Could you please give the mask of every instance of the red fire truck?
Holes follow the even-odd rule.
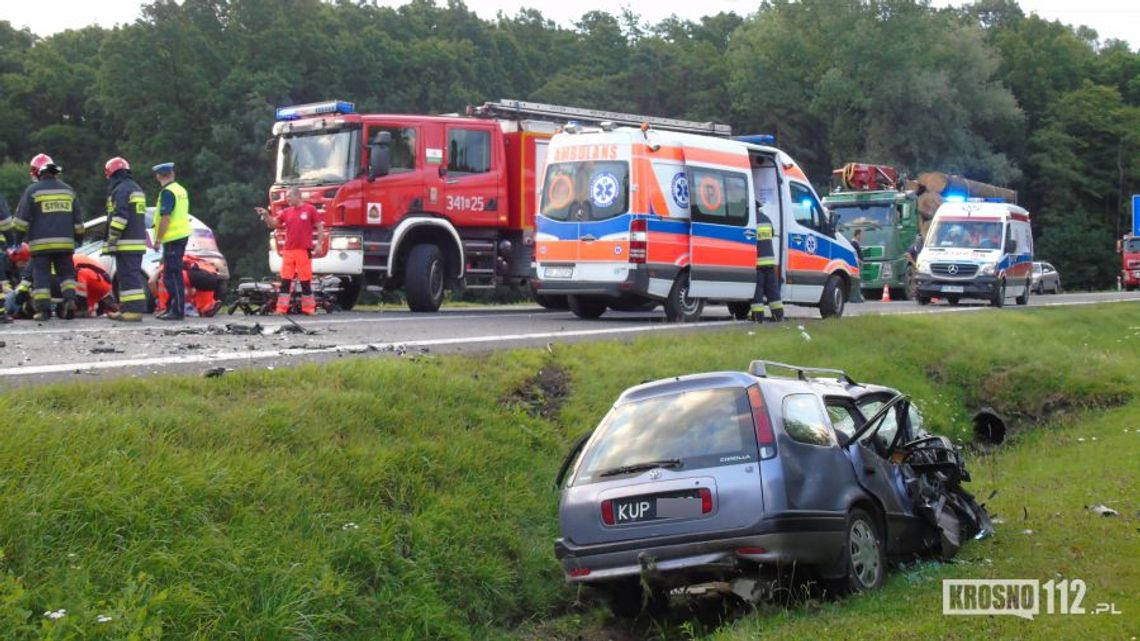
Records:
[[[314,273],[342,277],[341,308],[351,309],[364,285],[404,291],[412,311],[437,311],[447,288],[462,284],[468,288],[527,282],[532,270],[535,216],[538,203],[535,181],[540,181],[549,139],[563,122],[635,124],[646,122],[660,128],[712,126],[707,124],[526,102],[505,100],[468,108],[466,116],[359,114],[350,102],[333,101],[278,108],[273,130],[277,152],[275,180],[269,191],[270,210],[285,208],[288,188],[300,187],[304,199],[323,212],[330,236],[314,258]],[[270,238],[270,268],[278,271],[281,258]],[[557,302],[540,298],[542,304]]]
[[[1140,287],[1140,235],[1128,234],[1118,241],[1117,251],[1122,257],[1121,284],[1128,292]]]

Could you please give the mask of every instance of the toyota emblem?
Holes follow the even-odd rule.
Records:
[[[957,265],[955,264],[950,264],[947,269],[947,273],[951,275],[955,275],[958,273],[959,269]]]

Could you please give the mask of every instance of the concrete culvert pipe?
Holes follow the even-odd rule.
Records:
[[[973,415],[973,424],[975,440],[994,445],[1001,444],[1006,438],[1006,423],[992,408],[983,408]]]

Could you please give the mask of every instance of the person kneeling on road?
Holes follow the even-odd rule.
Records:
[[[288,314],[290,305],[293,278],[299,279],[302,293],[301,306],[302,313],[308,315],[315,313],[316,305],[312,287],[312,252],[314,245],[314,230],[318,238],[323,236],[324,230],[323,220],[320,213],[310,204],[303,202],[300,189],[294,187],[289,190],[287,196],[288,207],[274,215],[264,208],[255,209],[268,228],[283,232],[284,242],[282,246],[280,233],[277,238],[278,248],[282,258],[281,280],[276,306],[276,314]]]

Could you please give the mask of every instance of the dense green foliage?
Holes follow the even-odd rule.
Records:
[[[191,192],[196,213],[213,225],[239,274],[264,271],[264,234],[249,209],[264,200],[273,161],[264,149],[275,105],[342,97],[366,111],[433,113],[457,111],[487,99],[518,98],[732,123],[738,132],[772,131],[822,187],[833,167],[852,160],[892,163],[909,171],[942,170],[1017,187],[1037,220],[1040,254],[1058,264],[1070,287],[1110,284],[1119,266],[1112,247],[1126,225],[1127,196],[1140,188],[1140,55],[1120,41],[1100,42],[1092,32],[1025,15],[1013,0],[983,0],[963,9],[936,9],[916,0],[771,0],[747,17],[724,13],[692,22],[673,19],[647,26],[634,14],[585,13],[572,29],[558,27],[533,10],[483,21],[457,0],[442,7],[420,0],[393,10],[351,0],[154,0],[136,23],[111,29],[92,27],[39,38],[0,22],[0,167],[0,192],[13,200],[25,181],[24,164],[38,151],[53,153],[83,197],[90,216],[98,212],[103,191],[101,165],[107,157],[121,153],[141,167],[173,159]]]
[[[866,317],[806,324],[810,342],[793,325],[665,335],[628,342],[594,342],[483,355],[348,360],[274,371],[246,369],[218,378],[167,376],[27,388],[0,395],[11,416],[25,417],[0,425],[0,628],[4,641],[40,639],[479,640],[505,638],[518,623],[563,613],[574,599],[553,557],[557,495],[550,484],[570,442],[594,426],[623,388],[651,379],[698,371],[743,369],[751,357],[843,368],[856,378],[894,386],[913,396],[930,429],[968,441],[970,412],[985,404],[1012,418],[1020,431],[1061,413],[1136,399],[1135,363],[1140,356],[1133,303],[1101,306],[907,317]],[[1132,595],[1122,608],[1135,611],[1135,570],[1127,574],[1096,538],[1105,533],[1076,524],[1064,532],[1049,513],[1082,514],[1081,504],[1113,500],[1124,515],[1136,509],[1123,498],[1137,496],[1133,446],[1122,442],[1112,450],[1069,458],[1062,477],[1055,462],[1038,464],[1031,484],[1011,472],[978,488],[1003,490],[1004,538],[1024,527],[1050,531],[1049,545],[1026,550],[1004,576],[1049,578],[1058,570],[1055,555],[1079,544],[1087,556],[1072,575],[1101,581],[1089,602]],[[1092,638],[1119,638],[1120,619],[1099,616]],[[536,384],[539,372],[562,368],[564,385]],[[1135,400],[1115,426],[1136,427]],[[1012,522],[1026,503],[1036,520],[1024,526]],[[1127,516],[1112,524],[1130,527],[1118,545],[1136,547]],[[984,554],[1002,562],[1003,550],[990,543]],[[938,591],[936,584],[923,586],[923,604]],[[1062,485],[1066,501],[1046,502]],[[1057,457],[1072,451],[1070,446],[1050,448]],[[62,609],[67,613],[57,621],[43,615]]]

